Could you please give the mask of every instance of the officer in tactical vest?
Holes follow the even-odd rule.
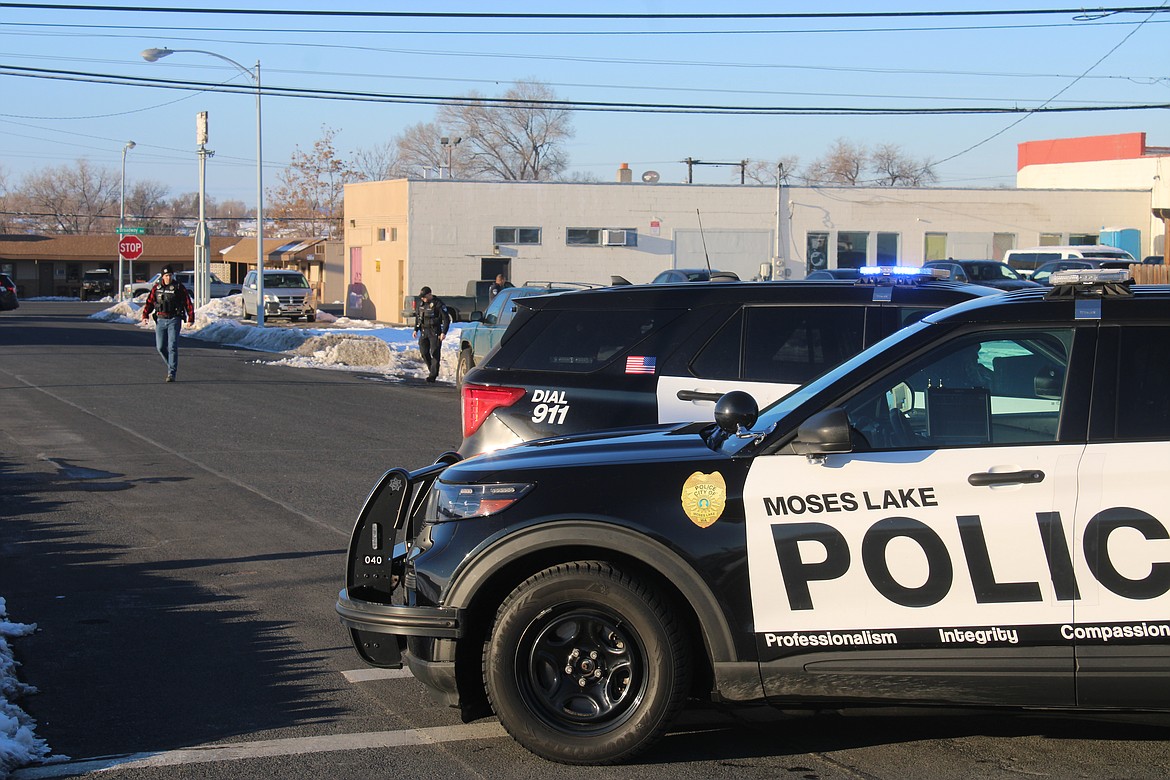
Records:
[[[157,350],[167,363],[168,371],[165,382],[174,382],[178,365],[178,340],[183,320],[186,319],[188,325],[194,325],[194,308],[192,300],[185,286],[174,278],[172,268],[168,266],[162,269],[159,280],[152,286],[142,310],[143,322],[152,315],[155,322]]]
[[[433,295],[431,288],[425,286],[421,288],[415,314],[414,336],[418,338],[419,349],[429,372],[426,382],[435,382],[439,372],[441,347],[451,322],[450,314],[442,300]]]

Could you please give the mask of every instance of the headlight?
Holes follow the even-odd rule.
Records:
[[[437,481],[432,506],[433,512],[428,513],[431,519],[438,522],[493,515],[509,507],[529,492],[534,485],[519,483],[497,484],[448,484]]]

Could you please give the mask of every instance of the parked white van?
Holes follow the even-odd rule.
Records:
[[[1120,248],[1102,245],[1082,245],[1078,246],[1047,246],[1009,250],[1005,253],[1003,261],[1023,275],[1028,277],[1040,265],[1054,260],[1093,258],[1137,262],[1128,252]]]

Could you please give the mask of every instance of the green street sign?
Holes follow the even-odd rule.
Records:
[[[123,227],[121,228],[116,228],[114,233],[121,235],[145,235],[146,229],[142,227]]]

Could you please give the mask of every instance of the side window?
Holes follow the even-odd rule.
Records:
[[[1128,440],[1170,439],[1170,404],[1165,400],[1170,387],[1170,326],[1127,326],[1122,329],[1119,350],[1119,372],[1116,431],[1117,438]]]
[[[919,449],[955,446],[995,446],[1057,442],[1072,335],[1071,328],[1020,332],[995,332],[955,340],[898,369],[857,394],[844,405],[855,433],[855,446],[862,450]]]
[[[706,379],[734,380],[740,378],[740,366],[743,324],[743,313],[741,309],[717,331],[713,338],[699,352],[691,364],[691,371],[698,377]]]
[[[581,373],[599,369],[678,316],[675,310],[612,311],[567,310],[553,313],[549,318],[541,316],[542,327],[511,364],[513,369]],[[658,355],[640,354],[626,359],[625,374],[656,374]],[[530,323],[527,327],[531,328],[537,323]]]
[[[862,351],[865,312],[862,307],[789,307],[749,307],[746,311],[743,364],[743,378],[748,380],[802,384]]]

